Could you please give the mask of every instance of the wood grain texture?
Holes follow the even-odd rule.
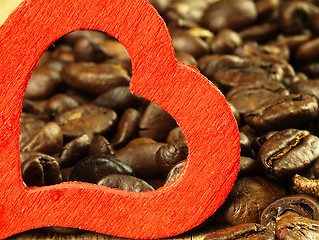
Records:
[[[0,143],[0,239],[26,230],[48,226],[74,227],[115,236],[140,239],[161,238],[180,234],[197,226],[214,213],[223,202],[230,191],[238,173],[240,148],[237,124],[225,99],[218,89],[194,68],[177,63],[169,34],[164,22],[153,7],[145,0],[57,0],[53,1],[41,0],[25,0],[0,28]],[[67,33],[81,29],[93,29],[103,31],[115,37],[127,48],[132,60],[133,75],[131,81],[131,91],[160,105],[176,120],[184,133],[189,147],[189,154],[185,168],[179,177],[169,185],[152,192],[132,193],[86,183],[70,182],[39,188],[27,188],[23,186],[20,167],[19,148],[19,124],[22,108],[21,103],[28,81],[35,66],[42,53],[56,40]]]

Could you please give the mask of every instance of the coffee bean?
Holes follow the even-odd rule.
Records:
[[[154,188],[151,186],[146,182],[138,178],[132,176],[119,174],[113,174],[102,178],[96,183],[99,185],[117,189],[125,191],[135,192],[154,191]]]
[[[65,82],[72,87],[76,89],[88,92],[94,94],[100,94],[112,88],[119,86],[124,86],[128,85],[130,78],[126,71],[122,67],[118,65],[111,64],[105,63],[100,64],[90,63],[70,63],[65,66],[62,72],[62,76]]]
[[[107,139],[103,136],[101,135],[98,135],[94,136],[91,142],[89,149],[89,155],[113,155],[114,153],[114,151],[111,145]]]
[[[186,163],[186,161],[183,161],[178,163],[174,166],[173,166],[167,175],[165,182],[165,185],[170,183],[177,178],[182,171]]]
[[[32,156],[25,160],[21,165],[22,175],[23,179],[27,186],[31,187],[32,186],[38,186],[38,187],[46,185],[52,185],[57,184],[62,182],[62,176],[60,172],[59,165],[55,158],[47,155],[43,155],[39,156]]]
[[[47,109],[50,111],[52,116],[55,116],[64,112],[71,109],[79,106],[79,104],[75,99],[68,95],[64,94],[57,94],[53,96],[50,99],[47,103]]]
[[[262,212],[268,205],[285,195],[285,190],[281,186],[263,178],[258,176],[254,177],[246,177],[238,179],[230,193],[223,207],[225,217],[228,223],[235,225],[254,222],[258,223]]]
[[[280,181],[289,181],[295,173],[298,173],[310,167],[319,157],[319,138],[306,131],[294,129],[286,129],[276,133],[267,140],[261,147],[258,154],[258,160],[266,173],[271,178]]]
[[[216,36],[211,40],[210,45],[211,51],[215,54],[227,54],[231,53],[238,47],[242,44],[242,40],[239,34],[234,31],[230,29],[225,29],[221,31],[220,31],[217,36]]]
[[[79,181],[93,183],[97,183],[98,180],[105,176],[112,174],[119,174],[134,175],[132,168],[111,155],[104,155],[102,156],[89,156],[77,162],[74,166],[69,178],[70,181]]]
[[[175,141],[170,144],[166,144],[162,146],[158,149],[156,153],[155,158],[157,165],[157,166],[163,173],[166,176],[173,166],[182,161],[186,159],[188,154],[188,149],[187,144],[185,139],[180,139]]]
[[[246,113],[245,116],[245,120],[247,124],[256,129],[260,131],[264,131],[279,130],[289,128],[304,128],[314,120],[318,117],[318,103],[316,99],[310,95],[306,94],[291,94],[287,96],[280,96],[272,99],[265,102],[254,110]]]

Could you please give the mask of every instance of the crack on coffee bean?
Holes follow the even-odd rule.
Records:
[[[299,133],[296,137],[285,146],[286,148],[281,149],[277,152],[270,156],[266,161],[268,166],[272,166],[274,161],[281,158],[292,149],[296,147],[301,144],[302,140],[308,135],[301,133]]]

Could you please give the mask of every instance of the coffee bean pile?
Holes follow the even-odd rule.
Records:
[[[170,32],[177,59],[185,64],[194,66],[220,89],[227,99],[236,118],[240,132],[241,155],[238,179],[223,205],[206,224],[230,226],[208,235],[204,240],[228,239],[319,239],[319,115],[319,3],[315,0],[292,1],[278,0],[203,0],[199,1],[183,0],[155,0],[150,2],[154,5],[166,22]],[[57,184],[66,181],[82,181],[133,192],[152,191],[173,181],[182,170],[187,158],[188,150],[184,135],[172,117],[159,106],[139,96],[130,93],[129,84],[132,73],[130,58],[125,48],[118,41],[107,34],[97,31],[81,31],[68,34],[57,41],[43,54],[34,70],[23,99],[20,142],[22,176],[27,187]],[[74,233],[75,229],[53,228],[49,231],[70,232]]]

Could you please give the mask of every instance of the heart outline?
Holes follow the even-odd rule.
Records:
[[[75,227],[121,237],[134,238],[157,238],[177,235],[198,225],[215,212],[225,199],[235,181],[238,171],[240,146],[237,125],[226,101],[218,89],[195,69],[177,62],[169,34],[164,22],[153,7],[147,1],[127,0],[72,0],[68,1],[26,0],[14,11],[0,28],[0,57],[1,61],[0,82],[0,136],[1,145],[0,154],[0,219],[0,239],[27,230],[47,226]],[[104,31],[118,39],[127,49],[132,60],[133,76],[131,80],[131,91],[156,103],[164,108],[179,124],[186,137],[189,148],[189,156],[184,170],[177,180],[155,192],[135,193],[121,191],[86,183],[66,183],[38,188],[27,188],[23,186],[19,156],[19,122],[21,115],[21,102],[33,69],[43,52],[58,38],[70,32],[82,29],[91,29]],[[108,199],[101,204],[101,199]]]

